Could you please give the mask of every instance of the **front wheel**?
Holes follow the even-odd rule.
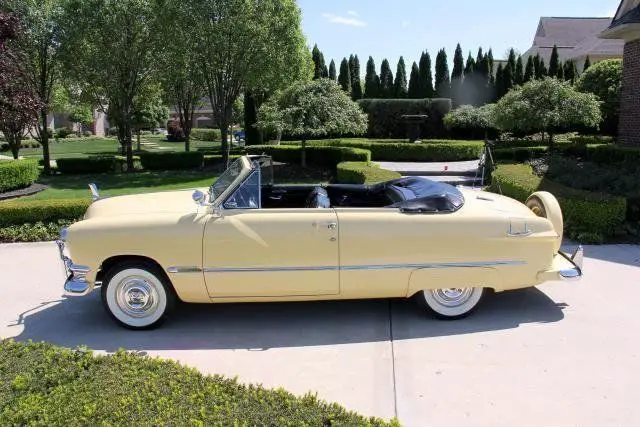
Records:
[[[438,318],[451,320],[466,317],[476,309],[484,294],[484,288],[476,287],[471,288],[453,288],[431,289],[419,292],[417,296],[420,303],[433,315]]]
[[[104,306],[114,319],[121,325],[130,329],[148,329],[158,326],[164,319],[174,304],[175,298],[162,273],[152,265],[148,265],[144,263],[122,263],[108,271],[102,285],[101,294]]]

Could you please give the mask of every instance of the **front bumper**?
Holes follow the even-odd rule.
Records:
[[[558,280],[569,281],[581,280],[583,274],[582,270],[583,266],[584,251],[581,245],[574,251],[574,253],[570,255],[561,251],[554,257],[552,268],[546,271],[540,272],[538,275],[538,280],[542,282]]]
[[[70,257],[65,254],[65,244],[63,240],[57,240],[56,243],[58,247],[61,259],[63,263],[67,278],[64,284],[65,296],[82,296],[88,294],[94,289],[94,285],[87,280],[87,274],[91,271],[89,267],[78,265],[73,263]]]

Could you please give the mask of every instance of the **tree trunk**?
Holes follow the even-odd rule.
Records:
[[[138,129],[136,133],[137,135],[137,150],[135,151],[140,152],[141,150],[141,131]]]
[[[50,172],[50,165],[49,134],[49,130],[47,124],[47,110],[41,110],[42,130],[40,136],[40,141],[42,148],[43,152],[44,174],[49,176]]]
[[[17,160],[19,156],[19,152],[21,143],[21,137],[18,133],[13,135],[6,135],[7,140],[11,149],[12,155],[14,160]]]
[[[306,137],[303,137],[302,141],[301,156],[301,165],[302,167],[306,167]]]
[[[189,152],[190,150],[190,136],[185,134],[185,152]]]
[[[228,130],[229,126],[225,119],[220,123],[219,128],[221,132],[221,144],[223,159],[223,163],[228,168],[230,149],[230,145],[228,139]]]

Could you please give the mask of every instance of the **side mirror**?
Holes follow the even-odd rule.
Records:
[[[206,198],[206,196],[202,191],[198,190],[197,190],[192,194],[192,198],[194,202],[200,205],[203,205]]]

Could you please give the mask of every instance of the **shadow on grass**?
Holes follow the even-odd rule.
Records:
[[[440,321],[430,318],[410,299],[281,303],[223,304],[180,304],[169,320],[158,329],[150,331],[129,331],[115,324],[101,306],[99,292],[80,298],[63,299],[39,305],[36,309],[19,314],[10,326],[23,326],[25,330],[14,339],[23,340],[46,341],[69,347],[84,345],[97,350],[115,351],[119,348],[143,351],[150,350],[237,349],[265,350],[272,348],[313,346],[388,341],[392,335],[394,340],[437,337],[516,328],[523,324],[557,322],[564,318],[562,309],[567,305],[555,302],[537,288],[502,293],[490,296],[478,311],[468,318],[456,321]]]

